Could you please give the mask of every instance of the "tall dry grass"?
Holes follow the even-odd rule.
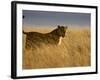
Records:
[[[91,48],[90,41],[91,34],[90,36],[90,28],[69,28],[66,33],[65,39],[64,37],[62,40],[62,41],[61,45],[57,46],[51,45],[44,45],[40,48],[28,50],[25,49],[25,43],[26,35],[23,34],[23,69],[28,69],[45,68],[50,68],[65,67],[69,67],[90,66],[91,60],[90,62],[91,55],[90,57],[91,53],[90,55]],[[34,29],[30,28],[24,28],[24,31],[28,32],[30,31],[34,31],[44,33],[50,32],[50,31],[54,29],[50,28],[32,28]]]

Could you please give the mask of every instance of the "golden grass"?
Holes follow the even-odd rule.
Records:
[[[41,48],[39,48],[31,50],[26,50],[25,47],[25,41],[26,37],[27,36],[23,35],[23,69],[28,69],[45,68],[50,68],[65,67],[69,67],[90,66],[91,64],[90,58],[91,58],[90,54],[91,49],[90,40],[91,35],[90,34],[90,28],[69,28],[66,33],[65,39],[64,37],[62,40],[62,41],[61,45],[57,46],[49,45],[45,45]],[[24,28],[24,31],[28,32],[30,31],[34,31],[44,33],[45,33],[49,32],[54,29],[50,28]]]

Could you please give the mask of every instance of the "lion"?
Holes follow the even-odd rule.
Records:
[[[56,45],[60,45],[62,40],[63,37],[64,39],[66,31],[68,27],[66,26],[62,26],[58,25],[58,27],[52,31],[48,33],[44,33],[34,32],[24,32],[24,31],[22,32],[26,35],[26,39],[25,48],[27,49],[32,48],[39,47],[43,44],[47,45],[46,44]]]

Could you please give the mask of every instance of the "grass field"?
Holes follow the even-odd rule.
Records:
[[[57,46],[49,45],[44,45],[43,47],[31,50],[26,50],[25,47],[25,43],[26,35],[23,34],[23,66],[22,64],[23,68],[24,69],[28,69],[45,68],[49,68],[66,67],[73,67],[86,66],[90,66],[91,64],[91,46],[90,42],[91,40],[90,29],[89,27],[81,28],[77,27],[73,27],[75,28],[68,28],[68,30],[67,30],[65,38],[62,39],[62,41],[61,45]],[[38,32],[45,33],[49,32],[53,30],[52,28],[27,28],[29,27],[22,29],[27,32],[34,31]]]

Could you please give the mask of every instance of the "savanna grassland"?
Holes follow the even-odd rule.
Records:
[[[74,27],[72,28],[68,28],[67,33],[66,31],[66,35],[62,40],[61,45],[56,46],[50,45],[44,45],[40,48],[34,49],[29,50],[25,49],[25,45],[26,35],[23,34],[23,69],[28,69],[45,68],[49,68],[66,67],[73,67],[86,66],[90,66],[91,64],[91,41],[90,43],[91,35],[90,28],[88,27],[82,28],[78,27]],[[43,33],[47,33],[53,30],[55,28],[31,28],[27,27],[27,28],[22,29],[27,32],[33,31]]]

